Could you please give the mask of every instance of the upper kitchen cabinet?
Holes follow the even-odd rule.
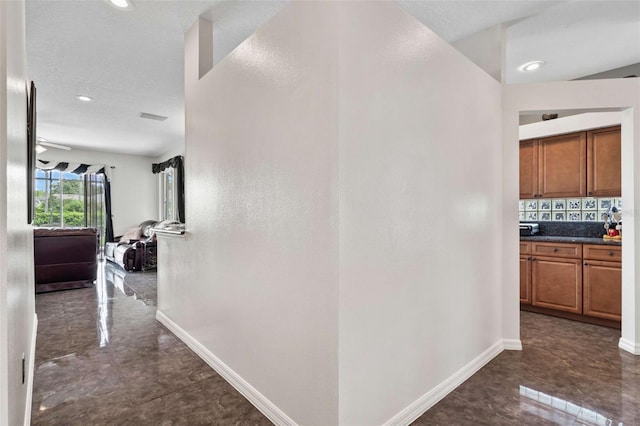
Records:
[[[520,199],[546,198],[621,196],[621,135],[620,126],[616,126],[537,139],[520,141]]]
[[[588,195],[597,197],[604,196],[621,196],[621,126],[616,126],[607,128],[592,130],[587,132],[587,191]]]
[[[538,193],[538,149],[537,140],[533,139],[533,140],[520,141],[520,162],[519,160],[520,167],[519,171],[520,185],[520,199],[525,199],[536,198]]]
[[[538,196],[542,198],[569,197],[585,197],[587,193],[586,188],[587,172],[586,151],[587,145],[585,132],[580,132],[540,139],[538,143],[539,149]]]

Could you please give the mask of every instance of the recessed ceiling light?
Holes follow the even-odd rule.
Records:
[[[534,61],[528,62],[522,65],[518,68],[521,71],[525,72],[529,72],[536,71],[546,63],[544,61],[536,60],[538,61]]]
[[[77,99],[84,102],[89,102],[93,101],[93,98],[85,95],[76,95],[76,99]]]
[[[131,0],[105,0],[107,3],[116,8],[120,10],[130,10],[134,8],[133,4]]]

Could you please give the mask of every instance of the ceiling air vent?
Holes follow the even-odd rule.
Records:
[[[157,115],[143,112],[142,111],[139,115],[139,117],[152,120],[160,121],[164,121],[169,117]]]

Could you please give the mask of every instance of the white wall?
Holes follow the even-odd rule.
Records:
[[[35,344],[35,328],[33,246],[32,228],[27,224],[26,157],[26,97],[27,75],[26,71],[24,1],[0,2],[0,112],[0,425],[19,425],[30,422],[30,395],[33,371],[33,356]],[[21,357],[25,354],[27,370],[27,381],[22,383],[22,364]]]
[[[176,146],[164,153],[154,158],[153,163],[159,163],[180,155],[184,156],[185,150],[185,146],[184,142],[176,144]]]
[[[112,217],[115,236],[123,234],[129,229],[145,220],[152,219],[158,219],[158,177],[152,173],[152,163],[156,162],[155,158],[131,155],[108,153],[73,149],[69,151],[49,148],[43,153],[38,155],[38,159],[56,161],[77,162],[87,164],[103,164],[116,167],[112,171],[111,189],[112,193]]]
[[[337,142],[336,63],[335,19],[330,2],[293,2],[198,81],[199,25],[187,33],[185,65],[186,147],[186,206],[188,237],[178,243],[186,261],[159,266],[158,311],[173,321],[296,423],[314,425],[337,424],[338,322],[336,155]],[[180,281],[163,281],[162,274],[181,276]]]
[[[518,176],[518,115],[520,111],[544,111],[566,109],[621,109],[622,139],[622,195],[625,214],[622,266],[622,332],[620,347],[630,352],[640,355],[640,217],[637,213],[640,202],[640,150],[636,148],[640,137],[640,79],[613,79],[604,80],[561,82],[505,86],[503,92],[503,151],[502,164],[504,173],[503,184],[503,277],[504,285],[503,294],[504,336],[510,338],[519,337],[519,240],[517,228]]]
[[[340,106],[339,193],[340,313],[339,338],[340,425],[379,425],[407,409],[404,415],[393,419],[403,425],[410,410],[427,407],[435,401],[419,400],[500,341],[500,202],[501,192],[500,141],[500,84],[423,25],[389,2],[345,3],[341,36],[339,91]]]
[[[210,362],[259,392],[263,399],[287,415],[285,421],[317,425],[380,424],[393,418],[401,423],[438,400],[423,397],[437,389],[440,398],[465,375],[503,349],[501,337],[500,216],[501,185],[500,84],[390,2],[293,2],[199,81],[201,51],[198,42],[209,25],[202,20],[186,34],[186,190],[188,235],[184,238],[160,238],[160,252],[174,250],[179,261],[159,265],[159,318],[172,326]]]

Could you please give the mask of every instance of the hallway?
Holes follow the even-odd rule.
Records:
[[[93,288],[39,294],[36,298],[36,308],[39,320],[35,363],[36,367],[32,411],[32,425],[194,425],[271,425],[266,418],[178,339],[155,320],[156,302],[156,272],[125,273],[120,267],[100,262],[98,284]],[[617,348],[620,331],[531,313],[522,312],[523,351],[505,351],[417,420],[414,425],[640,425],[640,359]]]
[[[36,298],[36,310],[39,320],[36,349],[32,425],[152,425],[167,424],[264,425],[271,424],[262,414],[178,339],[155,320],[156,304],[156,272],[127,273],[120,268],[107,262],[99,262],[97,285],[93,288],[38,294]]]

